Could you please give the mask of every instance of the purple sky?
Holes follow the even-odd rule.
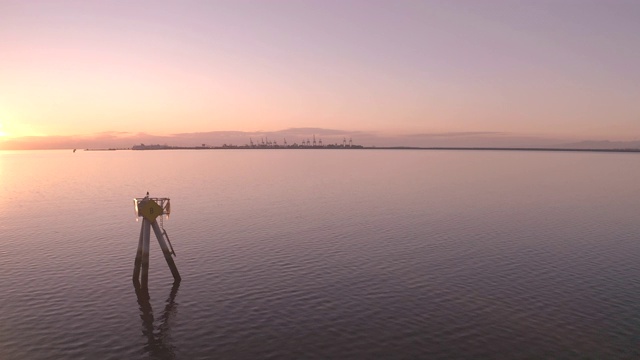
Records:
[[[372,142],[395,138],[398,144],[430,146],[440,142],[468,139],[498,144],[507,139],[524,144],[592,140],[640,140],[640,1],[603,0],[505,1],[145,1],[0,1],[0,148],[23,147],[50,139],[95,139],[107,133],[133,141],[132,134],[143,133],[165,137],[171,134],[220,131],[275,132],[291,128],[323,128],[371,135]]]

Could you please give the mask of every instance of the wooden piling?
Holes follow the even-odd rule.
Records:
[[[138,285],[139,287],[140,277],[140,269],[142,260],[143,244],[143,227],[141,226],[138,246],[134,263],[133,279],[134,283]]]
[[[164,235],[159,226],[156,220],[151,225],[157,238],[164,255],[166,261],[169,267],[174,278],[174,282],[181,282],[181,277],[175,264],[173,260],[171,252],[164,239]]]
[[[157,218],[170,212],[169,198],[149,198],[149,194],[143,198],[135,198],[134,202],[136,213],[142,220],[140,236],[134,266],[133,278],[134,286],[144,289],[148,289],[150,238],[151,228],[152,227],[174,279],[174,284],[178,283],[182,280],[172,256],[175,252],[169,247],[170,243],[166,234],[158,225]]]
[[[148,282],[149,260],[150,238],[150,223],[147,219],[143,218],[143,222],[142,226],[143,230],[143,242],[142,261],[141,284],[141,288],[145,289],[148,288]]]

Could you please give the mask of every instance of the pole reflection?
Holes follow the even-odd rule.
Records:
[[[144,353],[149,354],[150,358],[155,359],[175,359],[175,346],[171,344],[170,321],[175,315],[177,311],[177,304],[175,300],[179,287],[179,282],[175,282],[167,299],[162,313],[158,320],[160,325],[154,326],[154,316],[150,300],[148,289],[141,287],[134,282],[134,286],[140,310],[140,317],[142,321],[142,333],[147,338],[147,342],[144,348]]]

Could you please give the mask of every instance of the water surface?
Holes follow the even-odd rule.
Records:
[[[75,152],[67,151],[0,152],[0,282],[4,287],[0,299],[0,359],[99,358],[253,359],[260,358],[496,358],[638,358],[640,338],[640,221],[640,171],[638,154],[474,151],[284,150],[139,151]],[[152,242],[149,299],[134,290],[131,279],[140,223],[135,221],[131,198],[145,195],[171,197],[173,214],[164,223],[177,253],[176,263],[184,281],[172,287],[172,276],[156,243]]]

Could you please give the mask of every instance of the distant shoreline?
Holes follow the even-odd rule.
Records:
[[[562,148],[522,148],[518,147],[508,148],[484,147],[368,147],[365,149],[376,149],[399,150],[445,150],[468,151],[537,151],[560,152],[640,152],[640,149],[590,149],[586,148],[582,149],[580,148],[576,149]]]
[[[268,148],[264,147],[233,146],[219,147],[189,147],[171,146],[151,147],[145,148],[92,148],[84,149],[84,151],[120,151],[124,150],[137,151],[176,150],[432,150],[436,151],[441,150],[466,151],[526,151],[549,152],[595,152],[618,153],[639,153],[640,149],[598,149],[580,148],[576,149],[564,148],[551,148],[499,147],[417,147],[395,146],[375,146],[367,147],[363,146],[345,147],[272,147]]]

